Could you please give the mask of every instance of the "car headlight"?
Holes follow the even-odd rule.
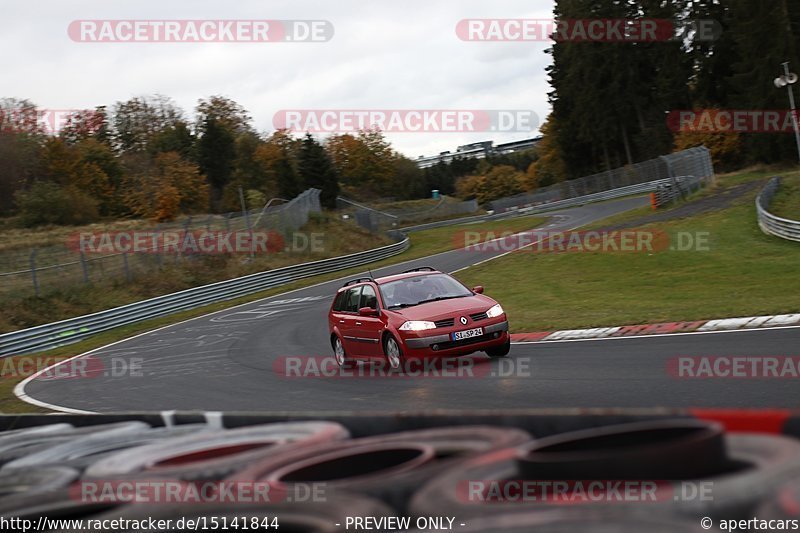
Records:
[[[492,307],[486,312],[488,318],[494,318],[504,314],[504,311],[500,304],[497,304]]]
[[[433,322],[429,321],[407,321],[401,325],[399,329],[405,331],[419,331],[424,330],[433,329],[437,326]]]

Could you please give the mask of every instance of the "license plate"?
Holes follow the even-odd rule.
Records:
[[[463,340],[483,335],[483,328],[475,328],[473,329],[455,332],[451,334],[453,341]]]

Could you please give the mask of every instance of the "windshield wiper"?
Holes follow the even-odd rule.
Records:
[[[413,306],[418,305],[418,303],[401,303],[399,304],[394,304],[388,307],[388,309],[399,308],[405,308]]]
[[[417,305],[431,302],[460,298],[465,297],[470,295],[459,295],[455,296],[442,296],[425,300],[424,300],[417,302]]]

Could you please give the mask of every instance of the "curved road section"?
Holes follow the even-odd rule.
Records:
[[[343,278],[238,306],[158,329],[94,350],[18,385],[16,393],[30,403],[66,412],[102,412],[184,410],[239,411],[411,411],[437,409],[466,409],[477,410],[543,407],[772,407],[789,405],[796,391],[793,380],[730,380],[688,379],[675,374],[676,357],[788,355],[797,350],[798,329],[791,329],[607,339],[514,345],[508,360],[490,360],[481,353],[434,366],[419,365],[408,375],[397,375],[371,365],[360,365],[349,371],[339,372],[331,355],[326,319],[332,296],[343,283]],[[647,203],[647,198],[629,198],[550,213],[546,229],[554,231],[570,230]],[[376,277],[419,266],[428,265],[451,273],[502,254],[456,250],[373,270]],[[453,226],[455,232],[468,226]]]

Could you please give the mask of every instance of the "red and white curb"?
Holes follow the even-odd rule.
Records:
[[[758,316],[723,319],[696,321],[595,328],[588,329],[566,330],[526,333],[511,333],[511,342],[534,342],[591,339],[682,333],[743,330],[795,326],[800,326],[800,314],[785,314],[781,315]]]

